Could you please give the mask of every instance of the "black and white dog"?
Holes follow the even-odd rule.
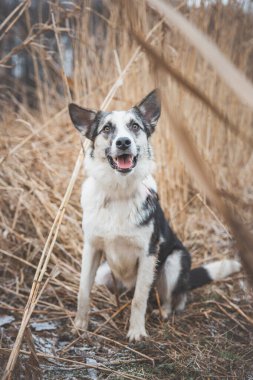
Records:
[[[130,327],[127,335],[130,341],[139,340],[147,335],[145,328],[145,316],[148,298],[152,285],[156,286],[160,297],[162,317],[166,319],[173,310],[183,310],[186,302],[186,294],[188,290],[201,286],[213,280],[221,279],[239,270],[241,265],[235,260],[226,260],[219,262],[214,262],[192,270],[190,254],[173,232],[165,218],[158,199],[156,184],[152,174],[154,166],[152,151],[149,140],[154,131],[160,115],[160,101],[158,91],[154,90],[137,105],[129,110],[108,112],[86,109],[74,104],[69,105],[70,116],[74,125],[91,143],[86,153],[85,166],[87,177],[83,185],[81,202],[84,210],[83,229],[85,235],[77,314],[75,322],[78,328],[87,330],[90,294],[95,278],[98,284],[110,284],[113,275],[127,289],[135,289],[131,308]],[[101,264],[102,255],[106,261]]]

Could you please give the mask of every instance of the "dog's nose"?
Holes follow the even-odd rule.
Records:
[[[118,138],[116,142],[116,145],[118,149],[125,150],[129,148],[131,144],[131,140],[127,137],[120,137],[122,138]]]

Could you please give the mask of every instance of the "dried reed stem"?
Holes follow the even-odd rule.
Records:
[[[62,220],[78,174],[82,164],[83,152],[81,148],[75,164],[75,167],[73,172],[65,194],[52,226],[42,253],[42,255],[34,277],[33,283],[28,301],[24,311],[24,314],[19,331],[6,367],[3,376],[3,380],[6,380],[10,378],[16,362],[26,327],[38,300],[38,295],[41,283],[47,268],[48,263],[55,243]],[[101,105],[101,109],[106,109],[117,90],[121,85],[124,77],[127,73],[132,65],[135,61],[140,53],[141,49],[138,47],[131,58],[119,77],[109,92]],[[149,38],[156,29],[160,22],[148,33],[147,38]],[[84,148],[88,146],[88,141],[86,141]]]
[[[244,74],[237,69],[230,60],[228,60],[225,56],[213,42],[211,42],[209,38],[200,31],[181,14],[164,0],[148,0],[149,5],[164,16],[167,23],[170,27],[170,23],[174,24],[185,37],[200,53],[213,67],[219,75],[238,97],[243,102],[253,109],[253,86],[247,79]]]
[[[0,33],[1,31],[8,23],[11,19],[11,18],[15,16],[16,13],[20,11],[20,8],[22,13],[26,8],[29,0],[25,0],[24,2],[20,2],[9,15],[1,24],[0,27]],[[21,9],[22,8],[24,9]],[[13,24],[12,25],[13,27]]]
[[[253,144],[253,137],[245,134],[244,131],[240,130],[234,122],[230,120],[218,106],[210,100],[208,96],[206,95],[196,86],[188,80],[162,56],[162,52],[158,53],[156,49],[149,43],[144,40],[140,35],[133,30],[133,34],[138,42],[146,52],[149,57],[154,61],[156,65],[165,70],[174,80],[185,88],[192,95],[197,99],[201,101],[204,105],[212,111],[215,116],[225,124],[235,136],[237,136],[244,142],[252,146]]]
[[[58,34],[56,25],[55,18],[53,10],[51,10],[51,16],[54,30],[57,44],[58,51],[60,59],[61,67],[61,73],[63,80],[65,84],[66,92],[67,90],[68,101],[71,102],[72,100],[71,92],[70,91],[68,82],[67,77],[65,73],[64,66],[64,61],[62,51]]]
[[[208,170],[190,135],[185,127],[183,122],[174,114],[169,110],[168,101],[164,96],[163,101],[163,106],[165,111],[169,118],[171,130],[176,143],[180,150],[185,164],[194,180],[196,180],[198,184],[204,193],[221,214],[230,228],[237,242],[239,249],[242,262],[252,284],[253,284],[253,237],[246,227],[240,222],[237,219],[228,205],[223,200],[220,196],[214,184],[214,181],[210,174],[211,170]]]
[[[30,4],[30,0],[25,0],[22,4],[22,1],[10,14],[2,23],[0,26],[0,31],[18,11],[20,11],[19,12],[12,22],[11,22],[5,30],[0,37],[0,42],[4,37],[7,33],[8,33],[18,20]],[[21,7],[21,11],[20,9]]]

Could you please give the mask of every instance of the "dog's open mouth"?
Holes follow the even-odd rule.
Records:
[[[114,158],[108,155],[107,157],[110,164],[112,168],[124,173],[130,172],[136,165],[138,156],[134,156],[130,154],[123,154]]]

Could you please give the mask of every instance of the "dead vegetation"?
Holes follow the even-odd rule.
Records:
[[[69,97],[90,108],[128,108],[158,84],[163,89],[169,113],[164,111],[153,140],[157,166],[156,174],[161,202],[174,228],[192,253],[194,266],[214,259],[232,256],[239,253],[229,226],[220,209],[209,203],[208,194],[199,184],[197,177],[192,177],[180,151],[180,141],[174,141],[171,116],[180,116],[193,140],[208,170],[208,176],[221,199],[237,219],[240,237],[244,228],[251,229],[253,205],[252,110],[242,102],[174,26],[169,24],[143,1],[124,2],[107,0],[102,7],[94,6],[95,2],[50,2],[49,20],[43,19],[38,6],[38,22],[33,24],[31,7],[28,1],[21,4],[0,30],[3,42],[21,19],[27,31],[20,43],[1,57],[2,75],[8,76],[13,55],[25,50],[31,59],[34,88],[30,88],[16,78],[10,77],[2,89],[1,99],[0,218],[0,290],[0,324],[1,328],[0,367],[3,372],[12,351],[12,363],[16,362],[13,378],[94,379],[98,378],[119,379],[125,378],[136,379],[251,379],[253,370],[252,336],[253,332],[252,293],[242,273],[224,281],[194,292],[190,295],[187,310],[181,315],[175,315],[166,324],[147,315],[147,327],[151,337],[148,341],[129,345],[125,338],[129,316],[130,298],[126,293],[120,297],[120,306],[108,290],[101,288],[93,290],[90,332],[81,335],[72,331],[79,277],[82,246],[81,213],[79,198],[83,175],[78,175],[81,162],[80,143],[78,135],[70,123],[67,107]],[[251,14],[246,14],[235,2],[225,6],[218,4],[189,9],[183,4],[176,6],[182,13],[213,40],[231,61],[252,80],[253,35]],[[156,48],[156,61],[149,51],[142,51],[136,39],[136,34]],[[73,67],[71,73],[62,70],[62,63],[68,59],[68,54],[73,54]],[[181,76],[183,82],[179,83],[161,64],[162,60]],[[202,94],[199,99],[186,89],[185,82]],[[211,108],[201,100],[201,96],[215,107]],[[13,346],[19,332],[18,346]]]

